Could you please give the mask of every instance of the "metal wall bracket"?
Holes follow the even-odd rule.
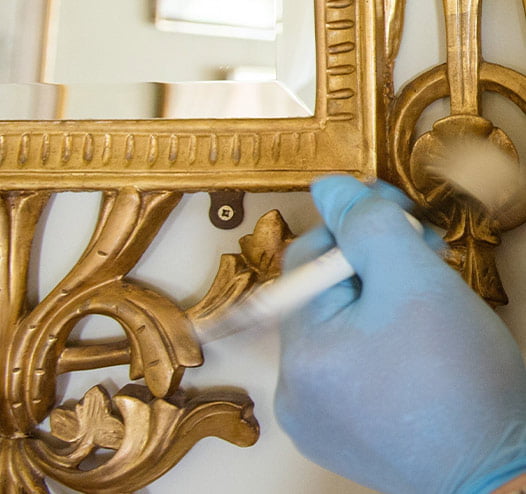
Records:
[[[221,229],[232,229],[240,225],[244,218],[244,213],[243,200],[245,193],[239,190],[224,190],[209,193],[211,202],[209,213],[209,217],[213,225]]]

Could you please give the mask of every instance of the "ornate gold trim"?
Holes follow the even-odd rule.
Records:
[[[388,117],[391,180],[403,187],[414,200],[428,210],[430,219],[447,231],[445,238],[450,244],[449,262],[462,273],[467,282],[492,305],[507,304],[507,298],[500,280],[494,260],[494,247],[500,243],[500,232],[513,228],[526,221],[526,209],[522,206],[508,211],[497,219],[490,218],[479,204],[455,191],[443,180],[439,180],[427,171],[431,163],[440,167],[442,150],[452,145],[461,146],[466,139],[480,139],[504,152],[518,163],[518,156],[513,144],[506,134],[480,115],[480,94],[486,90],[495,91],[511,99],[525,112],[526,108],[525,76],[509,69],[483,60],[480,51],[480,30],[481,0],[443,0],[446,23],[448,60],[446,64],[434,67],[409,82],[394,99]],[[435,101],[449,96],[451,101],[451,115],[435,123],[433,130],[415,140],[413,134],[417,121],[427,107]]]
[[[266,282],[279,274],[281,254],[293,236],[278,213],[272,210],[259,221],[253,234],[240,239],[241,253],[223,256],[217,276],[206,297],[184,312],[171,300],[125,277],[148,246],[168,215],[180,200],[182,194],[174,192],[140,192],[132,187],[116,192],[107,192],[102,205],[98,225],[88,246],[76,265],[43,301],[32,309],[26,302],[26,278],[34,229],[50,194],[44,192],[4,192],[0,198],[0,302],[4,343],[0,358],[3,377],[0,386],[0,477],[7,492],[47,493],[44,480],[46,475],[82,492],[113,493],[130,492],[148,484],[174,466],[199,439],[212,435],[247,447],[257,440],[260,428],[252,414],[252,402],[245,394],[237,392],[204,392],[189,398],[179,386],[186,368],[200,366],[203,362],[200,346],[193,333],[193,324],[215,316],[259,284]],[[130,364],[130,380],[144,379],[146,386],[129,384],[112,397],[100,386],[93,388],[73,408],[55,407],[57,376],[62,373],[116,365],[121,363]],[[118,320],[127,338],[111,344],[68,344],[68,336],[78,321],[90,314],[102,314]],[[116,453],[103,464],[87,470],[80,465],[97,448],[113,449]],[[35,433],[35,428],[51,413],[51,433],[56,440]]]
[[[46,493],[46,475],[83,492],[120,493],[143,487],[170,469],[201,438],[212,434],[244,447],[256,442],[259,431],[250,400],[244,393],[201,393],[190,398],[179,387],[186,368],[200,366],[204,359],[192,325],[214,317],[259,285],[278,275],[282,252],[293,236],[277,211],[270,212],[259,221],[253,234],[240,239],[241,253],[224,255],[214,282],[203,300],[184,312],[175,301],[126,278],[184,192],[225,189],[283,191],[304,188],[319,174],[341,171],[363,178],[380,174],[401,185],[416,202],[430,208],[430,219],[445,228],[452,248],[451,262],[479,292],[495,305],[506,301],[491,251],[499,241],[499,233],[525,221],[526,212],[519,208],[506,223],[494,224],[482,210],[424,172],[435,147],[452,136],[465,136],[475,132],[515,156],[512,143],[480,115],[479,93],[486,90],[499,92],[526,110],[526,76],[480,58],[480,0],[443,0],[448,29],[448,62],[417,77],[395,96],[392,90],[392,73],[403,30],[404,0],[315,0],[316,21],[317,95],[315,115],[309,118],[273,119],[0,122],[0,330],[4,344],[0,357],[0,477],[7,492]],[[27,303],[27,271],[35,228],[51,194],[66,190],[104,190],[104,196],[97,228],[83,255],[65,278],[34,308]],[[91,388],[75,406],[55,406],[57,376],[63,373],[110,366],[129,363],[131,380],[144,378],[146,386],[127,385],[112,398],[101,385]],[[122,325],[126,338],[110,344],[68,344],[69,333],[81,318],[94,313],[112,317]],[[417,140],[412,136],[419,116],[433,101],[451,95],[451,115]],[[110,459],[88,471],[78,467],[98,447],[116,451]],[[36,433],[37,426],[50,415],[52,438]],[[389,166],[379,163],[389,147]]]
[[[359,176],[374,176],[376,168],[376,90],[375,1],[315,0],[316,27],[317,93],[315,116],[308,118],[280,119],[199,119],[185,120],[0,122],[0,179],[2,189],[31,189],[52,188],[73,189],[121,187],[131,183],[144,189],[192,190],[238,188],[249,190],[306,188],[314,176],[333,171],[352,172]]]
[[[0,121],[0,300],[4,348],[0,355],[0,368],[4,376],[0,389],[0,477],[9,492],[46,493],[46,475],[83,492],[129,492],[148,484],[172,467],[201,438],[212,434],[244,447],[256,442],[259,427],[252,414],[252,401],[242,393],[201,393],[190,399],[179,387],[185,369],[203,364],[201,348],[193,335],[192,324],[211,317],[279,273],[281,254],[292,235],[277,212],[271,212],[260,220],[253,235],[241,239],[241,254],[223,256],[215,282],[201,302],[184,312],[171,300],[125,277],[147,247],[172,209],[176,207],[183,192],[232,189],[262,191],[306,188],[316,175],[338,171],[352,172],[361,177],[375,175],[377,158],[377,33],[376,1],[314,0],[316,23],[317,93],[315,115],[309,118],[265,119],[94,121]],[[104,190],[98,225],[86,250],[69,274],[35,307],[28,306],[26,294],[27,269],[35,227],[50,195],[64,190]],[[144,378],[146,386],[128,385],[112,397],[100,386],[90,389],[76,406],[55,408],[57,376],[63,373],[116,365],[129,363],[131,380]],[[76,323],[88,314],[102,314],[118,320],[127,338],[111,344],[70,345],[67,338]],[[49,66],[48,47],[53,44],[52,20],[59,0],[48,0],[41,75],[45,81]],[[103,464],[86,471],[79,466],[97,448],[114,449],[115,454]],[[50,415],[52,438],[35,433],[37,426]]]

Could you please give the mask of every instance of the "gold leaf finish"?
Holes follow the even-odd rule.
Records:
[[[193,322],[198,324],[216,317],[224,310],[244,297],[258,284],[264,283],[279,275],[280,271],[283,252],[294,237],[287,225],[278,211],[274,210],[264,215],[257,223],[253,234],[240,238],[241,253],[235,255],[231,254],[222,256],[218,273],[209,291],[201,301],[186,312],[187,317]]]
[[[385,51],[388,65],[392,66],[399,50],[403,31],[403,25],[405,6],[405,0],[384,0],[384,10],[386,22],[385,35],[386,43],[386,47]]]
[[[393,92],[393,70],[404,29],[405,0],[315,0],[317,89],[315,114],[307,118],[0,122],[0,332],[3,342],[0,358],[0,493],[47,493],[46,476],[84,493],[124,493],[144,487],[174,466],[199,439],[213,435],[243,447],[254,444],[260,432],[249,396],[236,392],[198,392],[187,395],[182,388],[186,368],[203,365],[203,354],[192,327],[214,318],[262,284],[279,275],[283,251],[294,237],[277,210],[262,216],[253,233],[240,239],[241,253],[223,255],[217,274],[207,294],[192,307],[182,311],[177,302],[127,277],[129,272],[141,257],[185,192],[220,190],[281,191],[304,189],[319,175],[337,172],[351,173],[360,179],[380,175],[403,187],[416,202],[427,209],[430,220],[444,228],[451,248],[448,260],[493,306],[507,302],[492,254],[501,233],[526,221],[524,202],[492,219],[477,205],[428,172],[430,165],[439,166],[445,151],[476,137],[504,151],[518,163],[517,153],[509,137],[481,115],[481,94],[485,91],[499,92],[526,112],[526,75],[482,59],[480,47],[481,0],[442,0],[447,29],[447,62],[418,75],[397,94]],[[49,196],[68,190],[103,190],[98,224],[81,258],[45,298],[32,307],[27,298],[27,276],[33,238]],[[144,379],[145,386],[131,383],[112,396],[101,386],[94,386],[77,404],[57,406],[57,375],[123,364],[129,365],[130,381]],[[109,343],[70,343],[69,336],[76,324],[91,313],[109,316],[122,326],[123,339]],[[421,137],[413,135],[419,118],[430,104],[449,96],[452,113]],[[112,456],[87,469],[85,461],[102,448],[112,450]],[[52,436],[37,433],[37,428],[49,416]],[[49,20],[54,16],[49,0]]]
[[[282,255],[285,249],[294,237],[278,211],[271,211],[261,218],[257,224],[253,234],[245,236],[240,240],[240,244],[243,258],[247,264],[258,275],[258,281],[263,282],[267,281],[279,275],[281,269]]]
[[[119,494],[125,492],[131,492],[148,484],[170,469],[198,441],[204,437],[213,435],[242,447],[250,446],[257,440],[259,428],[252,414],[253,403],[247,396],[239,393],[203,393],[192,399],[179,396],[177,402],[152,398],[142,386],[129,385],[112,399],[124,419],[124,435],[120,447],[111,459],[99,467],[85,472],[70,465],[70,458],[75,452],[68,454],[51,448],[40,441],[26,441],[26,448],[35,458],[36,463],[44,472],[65,484],[88,493]]]
[[[129,492],[148,484],[174,466],[195,443],[204,437],[213,435],[241,446],[250,446],[258,439],[259,427],[252,413],[253,402],[244,394],[235,392],[205,392],[188,398],[179,387],[186,368],[203,365],[203,356],[193,330],[192,321],[212,316],[217,310],[224,310],[255,286],[279,275],[280,255],[293,236],[277,211],[271,211],[259,221],[253,233],[241,239],[242,253],[224,256],[218,275],[208,294],[194,307],[185,312],[173,301],[125,277],[138,260],[181,197],[177,192],[143,192],[130,187],[106,193],[102,201],[99,220],[92,237],[79,261],[47,297],[32,308],[26,302],[26,281],[33,231],[49,197],[48,193],[3,193],[0,204],[0,269],[3,342],[8,342],[0,356],[4,377],[1,389],[2,414],[0,448],[2,492],[46,493],[45,474],[82,492],[113,493]],[[129,363],[131,380],[144,379],[146,386],[128,385],[111,399],[102,386],[93,387],[75,407],[55,407],[57,374]],[[108,344],[68,344],[68,337],[75,324],[88,314],[101,314],[113,318],[121,325],[126,339]],[[100,448],[114,450],[115,454],[103,464],[86,471],[83,461]],[[52,435],[65,445],[60,447],[44,437],[34,438],[35,429],[49,414]]]
[[[10,439],[4,437],[0,439],[0,492],[8,494],[15,493],[48,494],[49,492],[43,480],[41,471],[34,464],[32,454],[26,451],[27,443],[28,440],[24,438],[14,438]]]
[[[405,7],[406,0],[384,0],[385,34],[385,43],[384,52],[385,60],[384,75],[385,81],[384,96],[390,100],[394,98],[394,90],[393,73],[395,61],[400,47],[403,31]]]
[[[0,122],[0,179],[4,189],[55,187],[57,171],[67,172],[60,175],[60,188],[72,189],[125,187],[131,183],[144,189],[157,190],[164,188],[181,191],[216,190],[235,187],[247,190],[285,190],[306,188],[314,177],[332,171],[352,172],[359,176],[375,175],[377,145],[375,129],[376,111],[374,95],[378,84],[376,73],[376,8],[374,2],[315,0],[308,6],[315,9],[317,75],[316,106],[314,115],[308,118],[242,119],[205,119],[155,120]],[[43,138],[46,143],[44,153],[41,149]]]
[[[440,167],[449,149],[461,149],[477,139],[504,152],[519,165],[516,149],[506,134],[480,115],[480,96],[483,90],[496,91],[509,98],[525,110],[524,76],[511,70],[482,60],[480,45],[481,0],[443,0],[444,12],[446,22],[448,63],[435,67],[414,79],[397,95],[388,118],[391,180],[404,188],[413,199],[428,210],[430,219],[447,230],[446,239],[452,247],[447,260],[460,271],[471,286],[492,305],[507,304],[507,297],[499,277],[494,258],[494,247],[500,243],[499,233],[512,228],[526,221],[526,209],[523,203],[496,216],[496,220],[491,219],[479,204],[457,192],[429,171],[431,167]],[[412,136],[419,117],[432,102],[450,96],[452,115],[434,123],[433,130],[413,141]],[[510,202],[503,198],[502,203]]]
[[[97,447],[117,450],[122,443],[124,432],[124,427],[121,421],[111,415],[111,403],[109,398],[102,387],[95,387],[88,392],[81,402],[77,404],[74,410],[59,408],[53,410],[50,417],[52,435],[68,443],[76,443],[74,453],[68,456],[71,465],[76,466],[92,452]]]

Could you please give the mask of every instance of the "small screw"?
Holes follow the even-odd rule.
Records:
[[[223,221],[230,221],[233,217],[235,213],[233,208],[231,206],[227,205],[223,205],[218,208],[217,211],[218,218]]]

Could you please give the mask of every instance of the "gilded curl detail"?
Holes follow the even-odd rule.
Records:
[[[2,413],[0,447],[0,493],[47,493],[45,477],[49,476],[81,492],[114,493],[131,492],[148,484],[173,467],[196,442],[207,436],[216,436],[240,446],[251,446],[259,437],[259,425],[253,415],[253,403],[244,392],[210,391],[188,397],[180,386],[185,368],[203,365],[202,349],[193,332],[193,323],[228,307],[256,285],[271,279],[279,273],[281,253],[293,236],[279,214],[273,210],[261,219],[253,234],[240,239],[241,254],[224,254],[219,272],[207,295],[196,306],[184,311],[172,300],[127,278],[127,274],[144,252],[173,208],[177,206],[183,194],[171,192],[142,192],[130,187],[117,192],[105,192],[97,227],[88,246],[78,262],[48,296],[34,307],[29,307],[26,297],[27,270],[34,231],[49,197],[48,193],[3,193],[0,202],[0,225],[2,232],[0,265],[2,318],[0,330],[8,347],[0,358],[4,378],[0,390]],[[145,386],[131,383],[111,397],[101,385],[88,390],[81,401],[73,406],[55,408],[57,377],[60,373],[124,364],[129,364],[131,381],[144,378]],[[115,319],[123,328],[126,339],[106,344],[68,344],[68,336],[78,321],[90,314],[101,314]],[[79,467],[83,461],[100,448],[113,450],[114,454],[102,464],[88,470]],[[54,441],[48,441],[45,435],[35,433],[37,426],[49,415]]]

